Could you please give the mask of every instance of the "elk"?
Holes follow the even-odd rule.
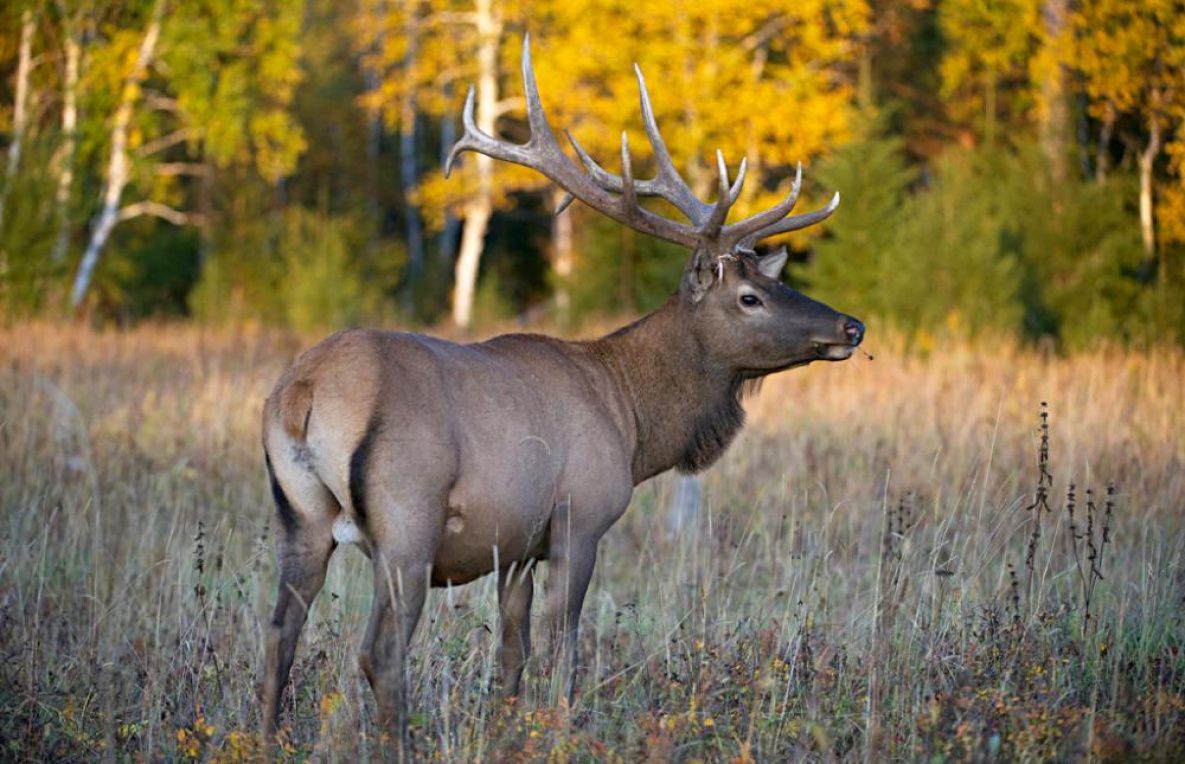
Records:
[[[529,643],[535,563],[546,560],[550,569],[547,606],[556,662],[571,699],[577,660],[577,626],[602,535],[624,514],[635,485],[672,468],[696,473],[718,459],[743,424],[742,398],[748,382],[819,360],[847,360],[864,338],[864,324],[780,283],[786,250],[759,256],[753,247],[764,238],[816,224],[837,209],[838,194],[823,209],[790,217],[801,187],[801,164],[788,195],[772,208],[732,224],[726,220],[745,180],[744,160],[734,181],[717,151],[718,190],[714,203],[701,202],[676,170],[658,129],[641,71],[636,68],[643,122],[658,168],[654,178],[635,179],[624,134],[620,176],[606,171],[568,134],[582,168],[562,150],[544,114],[525,38],[521,62],[531,138],[520,146],[483,133],[474,124],[474,93],[471,87],[463,112],[464,133],[446,162],[445,175],[458,155],[469,150],[535,169],[568,192],[560,211],[574,199],[638,231],[682,245],[693,251],[678,288],[662,307],[629,325],[591,342],[512,333],[466,345],[412,333],[349,330],[330,337],[303,354],[283,375],[263,407],[262,440],[278,517],[279,594],[267,638],[263,735],[271,740],[299,635],[337,544],[356,542],[371,559],[375,594],[358,661],[376,696],[381,722],[407,746],[405,657],[429,586],[459,585],[496,572],[501,634],[500,666],[504,693],[517,696]],[[641,206],[642,197],[663,198],[689,220],[684,224]]]

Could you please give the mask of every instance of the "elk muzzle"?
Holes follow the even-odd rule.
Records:
[[[863,340],[865,332],[865,326],[860,320],[850,316],[841,315],[836,325],[837,335],[832,338],[822,338],[815,340],[813,344],[816,355],[821,359],[834,361],[845,360],[850,357]]]

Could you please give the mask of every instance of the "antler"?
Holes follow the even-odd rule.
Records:
[[[808,226],[827,218],[838,205],[838,193],[826,209],[787,218],[797,199],[801,183],[801,164],[789,195],[774,208],[731,225],[724,225],[731,207],[741,192],[748,162],[742,160],[735,181],[730,184],[723,154],[717,150],[718,193],[716,202],[710,205],[697,198],[678,172],[659,131],[641,70],[635,65],[644,127],[659,169],[653,179],[634,179],[627,137],[623,131],[621,154],[622,175],[615,175],[603,169],[568,132],[564,131],[588,174],[586,174],[563,152],[544,113],[530,59],[529,35],[525,35],[521,63],[530,137],[526,144],[514,144],[483,133],[474,120],[475,90],[470,86],[463,113],[464,134],[451,151],[445,165],[446,178],[456,158],[464,151],[475,151],[491,157],[529,167],[548,177],[568,193],[555,211],[560,214],[576,199],[628,227],[694,249],[705,246],[730,252],[735,248],[750,249],[759,239]],[[666,200],[688,218],[690,226],[653,213],[640,206],[639,197],[658,197]]]

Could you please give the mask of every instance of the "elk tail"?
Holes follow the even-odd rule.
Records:
[[[313,386],[311,381],[306,379],[298,379],[284,387],[279,396],[279,412],[280,420],[285,431],[293,438],[302,442],[306,434],[313,401]]]

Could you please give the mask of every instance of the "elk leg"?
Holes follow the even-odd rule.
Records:
[[[518,696],[525,662],[530,653],[530,613],[533,596],[533,562],[529,562],[500,569],[498,573],[499,606],[501,625],[501,651],[500,655],[503,696]]]
[[[389,555],[375,554],[374,559],[374,600],[360,659],[360,664],[370,683],[378,704],[380,726],[395,735],[399,760],[411,760],[407,707],[407,659],[408,647],[422,610],[428,586],[429,562],[401,565]]]
[[[280,570],[279,588],[276,605],[268,630],[264,684],[264,703],[263,732],[265,745],[274,742],[277,729],[280,698],[288,681],[296,646],[308,614],[308,610],[324,583],[328,562],[335,546],[330,528],[321,524],[302,524],[290,529],[280,529],[277,548]]]
[[[548,608],[552,639],[552,658],[562,677],[564,690],[569,706],[573,702],[578,659],[577,650],[579,621],[583,603],[596,561],[596,548],[599,538],[588,538],[583,534],[576,534],[571,527],[569,505],[565,503],[557,507],[553,516],[549,549],[549,564],[551,571],[548,596]]]

